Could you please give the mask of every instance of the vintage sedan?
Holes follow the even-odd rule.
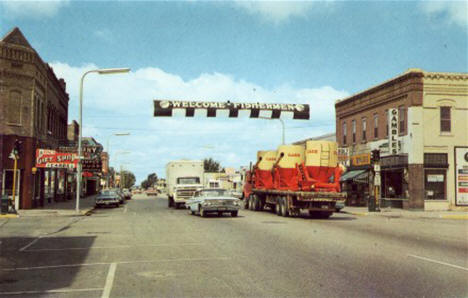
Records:
[[[186,205],[192,215],[197,213],[204,218],[208,213],[217,213],[219,217],[224,213],[230,213],[234,217],[238,216],[238,211],[241,205],[240,200],[232,196],[227,190],[223,189],[204,189],[195,192],[194,196],[190,199],[186,201]]]
[[[105,190],[100,193],[100,194],[96,196],[95,202],[95,206],[97,207],[104,206],[112,206],[119,207],[120,199],[120,197],[118,193],[114,191],[109,190]]]

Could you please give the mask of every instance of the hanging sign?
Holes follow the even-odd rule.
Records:
[[[468,205],[468,147],[455,147],[455,173],[456,181],[455,179],[456,187],[456,205],[464,205],[464,206]]]
[[[398,139],[399,127],[398,109],[389,109],[388,114],[389,124],[389,135],[388,133],[389,141],[389,152],[392,156],[399,153],[399,143]]]
[[[216,110],[229,110],[229,117],[234,118],[238,117],[239,110],[249,110],[251,118],[258,118],[261,111],[271,111],[271,118],[274,119],[280,118],[282,113],[292,113],[294,119],[300,119],[309,120],[309,104],[278,104],[256,103],[234,103],[229,101],[225,102],[206,102],[192,101],[170,100],[154,100],[154,117],[171,117],[173,109],[185,109],[185,117],[193,117],[194,115],[195,109],[203,109],[207,111],[207,117],[216,117]]]
[[[36,168],[76,168],[78,162],[78,158],[77,154],[71,153],[66,153],[56,152],[55,150],[41,149],[36,149]]]

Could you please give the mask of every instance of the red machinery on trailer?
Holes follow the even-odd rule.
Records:
[[[340,192],[340,186],[339,182],[343,169],[337,162],[337,143],[328,141],[307,141],[305,147],[300,145],[281,145],[277,151],[259,151],[257,155],[257,162],[251,170],[246,173],[244,184],[245,207],[251,210],[260,211],[267,208],[282,216],[298,216],[302,210],[307,210],[311,216],[319,218],[329,218],[335,210],[335,204],[339,201],[343,202],[346,198],[346,194]]]

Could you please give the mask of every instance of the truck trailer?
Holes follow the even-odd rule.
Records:
[[[166,190],[168,198],[168,207],[175,207],[176,209],[185,205],[186,200],[190,199],[196,191],[202,189],[203,187],[204,168],[203,161],[191,160],[178,160],[169,162],[166,166]]]
[[[281,216],[299,216],[302,210],[307,210],[310,216],[317,218],[329,218],[336,210],[336,202],[344,202],[347,194],[341,192],[339,181],[341,175],[344,170],[337,162],[336,143],[324,141],[307,141],[305,145],[282,145],[275,151],[258,151],[257,156],[257,163],[245,174],[243,191],[244,205],[246,209],[257,211],[267,209]]]

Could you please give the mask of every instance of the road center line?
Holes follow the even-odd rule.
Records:
[[[460,269],[463,270],[468,271],[468,268],[452,264],[436,260],[428,258],[415,255],[409,255],[407,256],[423,260],[430,262],[447,266],[454,268]]]
[[[111,263],[109,269],[104,288],[104,290],[101,297],[104,298],[109,298],[112,289],[113,283],[115,276],[116,269],[117,267],[117,263]]]
[[[38,237],[31,242],[25,246],[19,249],[19,251],[23,252],[21,251],[23,251],[34,244],[43,237],[40,236]]]
[[[36,294],[43,294],[62,293],[82,292],[98,291],[102,291],[104,289],[100,288],[88,288],[86,289],[58,289],[54,290],[36,291],[26,291],[6,292],[0,292],[0,295],[17,295]]]

